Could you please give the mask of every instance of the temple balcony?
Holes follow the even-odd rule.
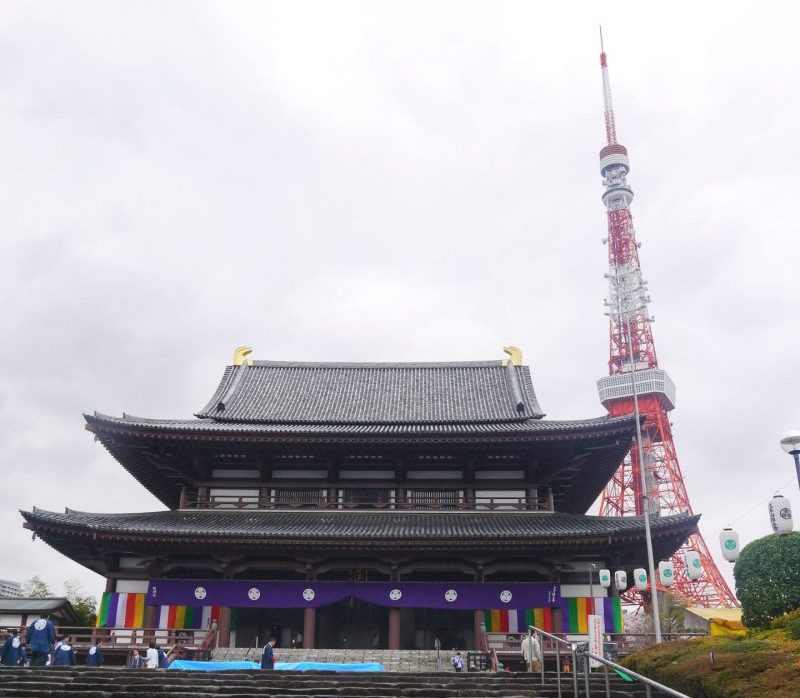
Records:
[[[407,491],[405,495],[400,495],[394,490],[341,490],[332,496],[319,489],[299,489],[279,491],[267,489],[264,494],[241,494],[197,493],[187,494],[182,498],[181,509],[226,510],[369,510],[470,511],[532,511],[553,512],[552,499],[546,496],[532,496],[480,493],[476,495],[467,495],[463,490],[445,491]]]

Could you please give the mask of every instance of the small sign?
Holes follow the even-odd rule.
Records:
[[[596,656],[603,656],[604,625],[603,620],[603,616],[597,615],[588,615],[588,621],[589,643],[588,652]],[[590,668],[601,666],[601,663],[593,659],[590,659]]]

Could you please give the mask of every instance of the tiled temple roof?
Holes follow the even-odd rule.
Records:
[[[388,424],[397,425],[511,423],[544,417],[535,395],[529,368],[499,361],[436,363],[310,363],[257,361],[250,365],[228,366],[217,389],[207,405],[196,416],[214,421],[283,424],[368,425]]]
[[[461,539],[530,537],[553,538],[638,534],[644,531],[643,517],[606,517],[544,512],[434,512],[329,510],[325,511],[269,511],[247,510],[224,511],[174,510],[155,512],[111,514],[81,512],[68,509],[61,513],[34,508],[31,512],[21,512],[32,528],[45,527],[125,536],[134,535],[170,536],[177,541],[184,536],[199,537],[295,538],[358,539],[437,538],[454,541]],[[651,523],[653,533],[696,524],[699,515],[680,514],[674,516],[654,518]]]

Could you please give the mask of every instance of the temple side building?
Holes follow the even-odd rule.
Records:
[[[413,649],[432,648],[437,636],[445,647],[475,647],[480,629],[523,630],[532,619],[555,631],[582,631],[590,608],[605,615],[607,630],[619,630],[619,602],[597,583],[599,568],[631,570],[646,563],[644,524],[640,517],[608,518],[585,515],[628,451],[636,427],[631,416],[562,421],[546,420],[535,395],[530,371],[514,349],[510,360],[439,363],[307,363],[246,360],[248,350],[238,351],[208,403],[192,419],[172,420],[86,414],[86,426],[126,470],[165,505],[165,511],[134,513],[49,512],[37,508],[22,512],[26,526],[55,549],[108,579],[99,622],[108,627],[204,627],[217,622],[222,646],[251,646],[273,633],[284,646]],[[698,516],[676,515],[652,521],[655,557],[666,560],[696,528]]]

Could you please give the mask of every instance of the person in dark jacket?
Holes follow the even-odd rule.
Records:
[[[0,664],[7,666],[11,666],[15,667],[20,665],[21,661],[25,654],[23,646],[16,629],[12,629],[8,637],[0,650]]]
[[[101,648],[101,640],[97,639],[94,646],[90,647],[87,653],[86,661],[86,665],[90,667],[101,667],[103,664],[103,656]]]
[[[62,640],[62,641],[55,650],[52,657],[51,666],[70,666],[75,664],[76,651],[70,643],[70,637],[65,635]]]
[[[32,654],[32,666],[46,666],[48,655],[53,652],[53,645],[55,641],[55,628],[53,624],[47,616],[43,616],[32,623],[27,630],[26,639]]]
[[[262,652],[261,669],[274,670],[274,653],[273,649],[276,643],[276,639],[273,637],[269,637],[268,641],[264,647]]]
[[[170,663],[166,653],[163,649],[157,646],[156,648],[158,653],[158,668],[164,669],[168,668]]]

